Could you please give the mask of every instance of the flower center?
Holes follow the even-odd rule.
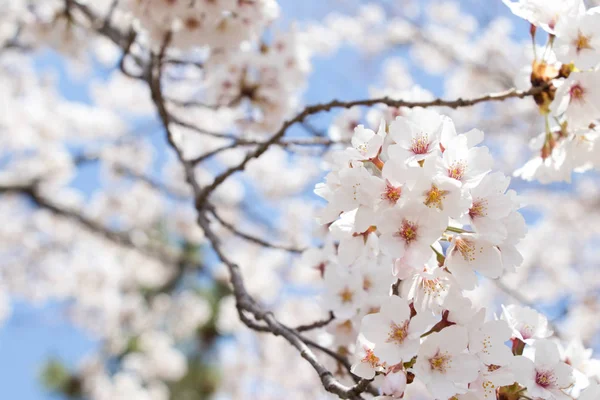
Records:
[[[552,371],[536,371],[536,376],[535,380],[538,385],[544,388],[553,387],[556,383],[556,378],[553,373]]]
[[[368,278],[370,277],[364,277],[363,282],[363,290],[367,291],[371,290],[370,289],[373,285],[372,281]]]
[[[471,219],[475,219],[475,218],[487,216],[487,204],[488,204],[487,200],[483,199],[478,199],[473,202],[473,204],[469,210],[469,215]]]
[[[448,170],[448,176],[452,178],[457,180],[461,180],[463,177],[466,167],[466,162],[462,161],[457,161],[452,164],[452,165]]]
[[[193,17],[189,17],[185,19],[184,24],[186,29],[191,30],[196,30],[200,28],[201,26],[201,21]]]
[[[446,353],[441,353],[438,351],[435,356],[429,359],[429,363],[432,370],[438,371],[444,373],[448,370],[447,369],[451,363],[451,357]]]
[[[346,287],[338,294],[340,298],[342,303],[351,303],[353,299],[353,292],[347,287]]]
[[[520,332],[523,339],[528,339],[532,337],[533,335],[533,327],[527,324],[524,324],[519,331]]]
[[[395,187],[388,181],[387,180],[385,191],[382,195],[382,199],[388,201],[393,204],[396,204],[399,199],[400,199],[402,191],[402,187]]]
[[[581,85],[577,83],[572,86],[569,90],[570,95],[571,99],[570,100],[571,102],[576,101],[583,101],[584,97],[586,91],[585,90]]]
[[[590,43],[591,41],[591,37],[589,36],[584,35],[581,31],[579,31],[578,36],[574,42],[576,49],[577,53],[579,53],[583,50],[589,50],[593,49],[593,48]]]
[[[439,297],[441,292],[445,289],[441,283],[440,283],[439,279],[423,279],[421,284],[424,292],[428,295],[432,295],[435,297]]]
[[[484,395],[485,399],[491,398],[495,398],[496,396],[496,387],[494,383],[488,380],[487,380],[482,383],[482,388],[484,392]]]
[[[396,236],[401,238],[408,245],[417,239],[418,225],[405,219],[402,223],[401,227],[395,235]]]
[[[368,148],[367,143],[363,143],[357,146],[357,150],[361,153],[361,155],[365,156],[367,152]]]
[[[428,134],[423,132],[422,132],[412,139],[411,150],[414,154],[422,155],[423,154],[428,154],[430,145],[428,138]]]
[[[449,191],[439,189],[436,185],[432,184],[430,189],[424,193],[426,197],[424,202],[428,207],[432,208],[434,207],[443,210],[443,202],[445,198]]]
[[[407,320],[401,325],[394,323],[390,323],[390,330],[388,334],[388,339],[385,341],[389,343],[402,344],[408,335],[409,320]]]
[[[459,251],[465,260],[469,262],[475,260],[474,254],[475,252],[475,246],[473,242],[467,239],[460,238],[455,240],[455,251]]]
[[[338,325],[337,328],[337,329],[342,331],[346,333],[351,333],[353,330],[352,320],[348,320],[343,323]]]
[[[380,361],[378,357],[374,355],[373,350],[369,349],[365,349],[366,354],[361,361],[367,363],[372,367],[374,368],[378,366],[380,362]]]
[[[501,368],[501,366],[492,364],[491,364],[487,366],[488,370],[488,372],[493,372]]]

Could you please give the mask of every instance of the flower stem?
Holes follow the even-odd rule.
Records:
[[[469,231],[459,228],[449,226],[446,228],[446,232],[447,231],[458,233],[474,233],[470,231]]]

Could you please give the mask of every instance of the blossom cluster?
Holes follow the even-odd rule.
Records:
[[[555,181],[569,181],[572,171],[580,172],[599,167],[600,145],[598,141],[597,120],[600,116],[598,86],[600,82],[600,72],[598,68],[600,61],[600,7],[587,9],[581,0],[550,1],[524,0],[514,3],[507,0],[505,2],[515,14],[529,21],[532,25],[531,32],[534,39],[538,26],[548,33],[548,41],[544,49],[534,49],[534,60],[532,64],[530,80],[533,85],[551,85],[550,91],[546,94],[538,96],[536,100],[546,120],[546,130],[531,141],[531,147],[539,154],[514,174],[528,180],[536,179],[543,183]]]
[[[331,241],[319,251],[312,250],[305,256],[318,261],[324,280],[323,306],[336,316],[331,332],[337,345],[350,350],[355,339],[353,373],[366,379],[374,379],[383,395],[400,399],[414,382],[426,386],[435,399],[495,399],[498,390],[508,393],[525,390],[535,398],[562,399],[573,384],[573,370],[560,358],[557,344],[547,339],[551,334],[545,318],[532,309],[513,306],[506,307],[500,319],[486,320],[487,309],[473,307],[465,292],[478,287],[479,276],[495,279],[515,269],[523,260],[516,246],[525,235],[525,222],[518,210],[521,206],[515,193],[508,189],[510,179],[498,172],[491,172],[493,161],[487,148],[482,146],[483,133],[475,129],[458,135],[451,119],[430,110],[417,108],[398,117],[389,124],[383,119],[377,131],[358,125],[351,140],[352,147],[333,154],[333,170],[314,191],[329,202],[318,218],[330,227]],[[522,355],[526,344],[531,346],[526,355]]]
[[[286,117],[298,107],[298,92],[303,87],[310,69],[309,54],[300,41],[296,31],[277,32],[269,44],[263,43],[260,49],[243,50],[232,53],[216,54],[208,59],[205,66],[206,84],[202,99],[206,104],[222,107],[230,107],[236,110],[234,118],[240,131],[247,133],[255,133],[274,132],[280,127]]]
[[[229,48],[238,46],[242,41],[255,39],[271,21],[278,17],[279,7],[275,0],[220,0],[214,1],[192,0],[127,0],[124,5],[138,21],[141,28],[148,32],[151,39],[161,42],[167,32],[174,31],[173,44],[178,47],[183,48],[205,45],[215,48]]]

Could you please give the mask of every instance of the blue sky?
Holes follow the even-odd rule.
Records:
[[[12,315],[0,329],[0,387],[4,398],[24,400],[47,400],[57,398],[47,393],[40,387],[38,377],[42,363],[52,357],[57,357],[73,367],[87,353],[93,351],[96,345],[95,341],[70,323],[63,307],[58,304],[46,305],[38,307],[16,301]],[[368,85],[376,83],[381,60],[376,57],[368,60],[364,56],[343,48],[338,54],[331,58],[324,58],[315,60],[312,74],[309,81],[305,98],[307,103],[329,100],[333,98],[348,99],[366,97]],[[344,3],[335,0],[309,1],[286,0],[279,2],[283,5],[284,25],[290,16],[301,20],[312,19],[322,19],[332,7]],[[87,101],[88,97],[85,91],[85,86],[70,81],[64,71],[59,66],[60,86],[65,96],[72,100]],[[421,85],[437,94],[441,94],[440,79],[426,75],[417,68],[413,68],[413,78]],[[76,187],[88,192],[95,182],[95,171],[92,167],[82,172],[75,182]],[[312,121],[322,127],[332,116],[322,115]],[[43,62],[44,66],[57,65],[56,60],[50,57]],[[157,144],[163,143],[162,132],[155,132]],[[501,7],[502,14],[509,15]],[[398,55],[402,55],[402,50],[398,50]]]

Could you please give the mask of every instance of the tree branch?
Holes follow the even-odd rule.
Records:
[[[393,99],[388,97],[362,100],[346,101],[333,100],[329,102],[315,105],[306,106],[304,110],[291,119],[286,121],[278,131],[268,140],[262,143],[253,151],[248,153],[241,163],[226,170],[217,176],[209,186],[204,187],[197,197],[195,202],[201,206],[204,206],[208,197],[214,189],[222,183],[230,176],[239,171],[244,170],[248,162],[253,159],[259,157],[267,151],[270,146],[275,144],[281,140],[285,134],[288,128],[297,123],[303,122],[308,116],[322,112],[327,112],[335,108],[350,108],[356,106],[372,106],[378,104],[383,104],[394,107],[405,107],[409,108],[424,107],[437,107],[441,106],[453,108],[469,107],[481,103],[488,102],[501,101],[512,98],[523,98],[536,95],[547,89],[547,87],[534,87],[526,91],[522,91],[515,89],[511,89],[503,92],[490,94],[470,99],[443,100],[439,98],[431,101],[419,101],[417,102]]]
[[[289,246],[274,244],[266,241],[257,237],[251,235],[240,231],[232,224],[226,221],[219,216],[214,206],[211,203],[208,207],[209,212],[211,213],[220,224],[235,235],[260,246],[274,249],[287,251],[293,253],[301,253],[305,250]]]
[[[120,232],[111,230],[99,223],[82,215],[75,210],[64,208],[52,202],[38,193],[35,185],[25,185],[21,186],[4,186],[0,187],[0,194],[5,193],[13,193],[27,196],[36,206],[50,211],[54,214],[74,221],[93,233],[97,234],[118,245],[130,248],[150,256],[157,258],[166,263],[171,264],[178,262],[180,255],[172,249],[166,246],[141,247],[133,238],[132,233],[122,231]]]

